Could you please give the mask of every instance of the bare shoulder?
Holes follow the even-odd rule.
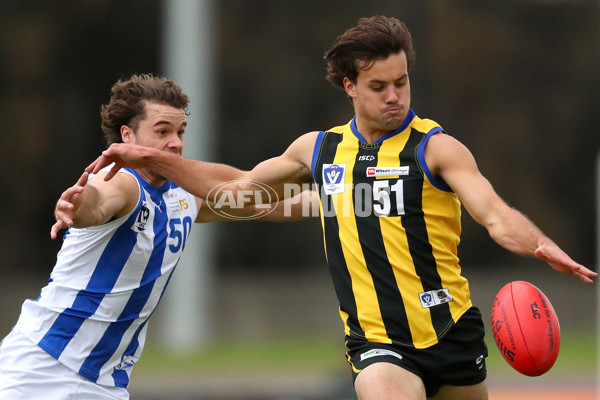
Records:
[[[430,151],[436,153],[445,153],[449,152],[451,155],[455,152],[459,152],[465,150],[467,150],[466,146],[453,136],[441,132],[431,136],[428,142],[426,147],[426,151]]]
[[[284,156],[288,156],[300,161],[307,166],[310,166],[314,149],[315,144],[320,131],[313,131],[304,134],[297,138],[288,148],[284,154]]]
[[[101,199],[107,200],[110,199],[116,199],[121,206],[115,212],[116,217],[124,215],[131,211],[137,203],[140,193],[139,185],[136,179],[132,174],[125,172],[119,172],[109,181],[103,180],[107,172],[103,172],[93,176],[86,185],[96,190]]]
[[[95,175],[90,178],[87,184],[96,188],[100,190],[118,190],[128,192],[132,191],[137,193],[138,189],[138,183],[134,176],[128,172],[124,172],[120,171],[111,180],[105,181],[104,178],[108,172],[102,172]]]
[[[256,181],[265,183],[273,187],[277,187],[283,191],[283,185],[287,183],[309,183],[312,179],[311,166],[315,143],[319,132],[309,132],[299,137],[280,155],[266,160],[258,164],[244,176],[246,181]]]
[[[452,166],[462,165],[464,163],[470,163],[474,160],[472,155],[468,148],[458,140],[452,136],[442,133],[437,133],[430,138],[425,148],[425,159],[430,170],[436,176],[441,175],[442,170],[445,170]]]

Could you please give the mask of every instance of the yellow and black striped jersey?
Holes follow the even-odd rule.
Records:
[[[461,274],[457,252],[460,235],[461,204],[456,194],[443,182],[434,178],[425,163],[424,151],[426,143],[432,135],[443,131],[436,122],[418,118],[411,109],[402,126],[371,144],[366,143],[356,128],[355,121],[320,133],[316,142],[312,164],[312,172],[319,191],[326,254],[335,289],[340,303],[340,313],[348,336],[381,343],[393,343],[423,348],[436,344],[472,304],[467,280]]]

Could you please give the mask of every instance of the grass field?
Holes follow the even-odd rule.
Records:
[[[327,381],[349,383],[349,371],[345,360],[343,344],[332,338],[320,338],[308,340],[304,338],[279,338],[250,342],[218,342],[203,351],[189,351],[182,354],[175,354],[149,346],[146,350],[133,375],[132,398],[141,398],[133,395],[141,387],[161,382],[163,386],[174,380],[177,386],[189,392],[204,393],[209,386],[214,398],[233,398],[234,387],[243,392],[245,387],[255,395],[238,398],[259,398],[261,389],[270,394],[269,385],[278,386],[272,392],[280,393],[286,384],[295,395],[305,387],[306,399],[317,399],[319,389],[327,391]],[[596,399],[598,376],[597,338],[595,330],[563,331],[561,341],[561,349],[555,366],[543,376],[534,378],[522,376],[505,363],[488,333],[489,356],[487,361],[489,378],[490,398],[499,400],[510,399]],[[227,391],[229,397],[213,394],[220,390]]]

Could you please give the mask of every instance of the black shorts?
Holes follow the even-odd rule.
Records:
[[[472,307],[464,314],[450,331],[436,344],[428,348],[422,349],[399,345],[377,343],[346,337],[347,356],[352,366],[353,380],[357,378],[358,373],[369,365],[380,362],[388,362],[399,366],[415,374],[421,378],[425,386],[427,397],[435,396],[442,385],[464,386],[477,384],[485,380],[487,374],[485,360],[488,354],[484,338],[484,327],[480,312],[476,307]]]

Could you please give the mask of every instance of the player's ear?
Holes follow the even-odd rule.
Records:
[[[354,98],[356,97],[356,87],[354,83],[348,78],[344,76],[343,82],[344,88],[349,97]]]
[[[135,135],[132,129],[126,125],[122,125],[120,130],[123,143],[131,144],[135,143]]]

